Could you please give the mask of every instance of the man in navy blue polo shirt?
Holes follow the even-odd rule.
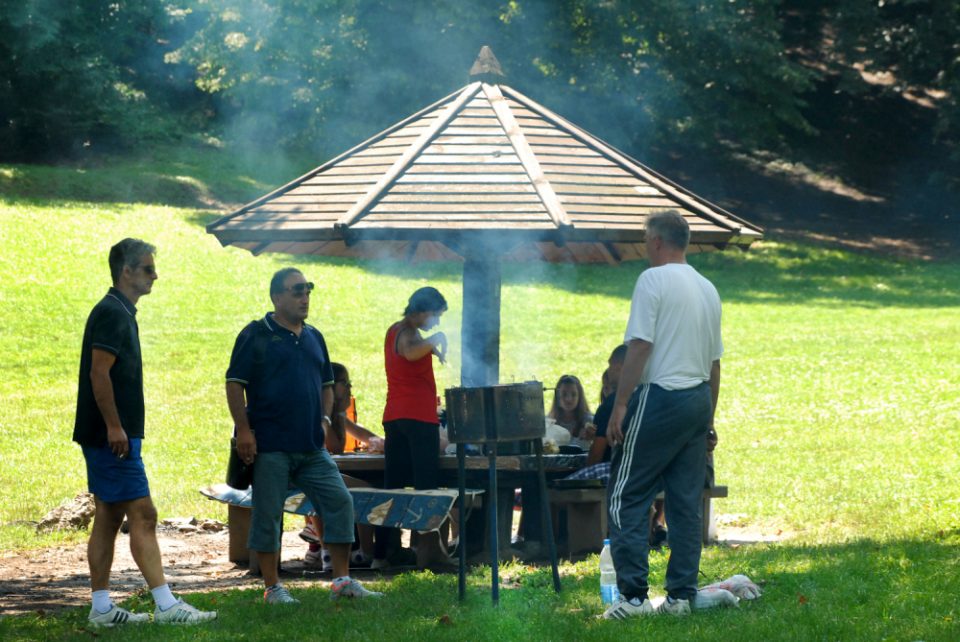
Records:
[[[129,525],[131,552],[153,595],[156,606],[154,621],[161,623],[191,624],[216,619],[216,612],[202,612],[174,597],[165,579],[156,533],[157,512],[151,498],[141,453],[141,441],[144,436],[144,405],[142,364],[135,305],[140,297],[151,292],[153,283],[158,278],[154,261],[155,247],[137,239],[126,238],[111,248],[109,262],[113,283],[106,296],[94,307],[87,320],[82,343],[77,406],[73,440],[81,445],[86,463],[89,490],[95,498],[95,518],[88,545],[88,554],[93,602],[88,621],[95,626],[113,627],[120,624],[147,622],[149,614],[136,614],[112,603],[108,589],[116,537],[125,516]]]
[[[253,502],[248,548],[256,552],[266,588],[263,599],[270,604],[298,604],[280,583],[277,571],[283,507],[290,484],[302,490],[320,513],[324,523],[324,541],[332,555],[334,597],[378,597],[383,594],[369,591],[349,575],[349,552],[354,539],[353,500],[335,463],[324,447],[324,430],[330,427],[329,413],[333,407],[333,371],[323,336],[315,327],[306,324],[313,285],[297,268],[284,268],[274,274],[269,288],[274,311],[245,327],[237,337],[226,376],[227,402],[235,424],[237,449],[241,458],[254,465]]]

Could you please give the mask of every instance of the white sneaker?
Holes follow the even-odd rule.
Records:
[[[381,559],[375,558],[371,561],[370,566],[370,570],[384,570],[390,567],[390,563],[385,559]]]
[[[347,598],[378,598],[383,596],[383,593],[367,590],[358,580],[348,577],[344,578],[339,578],[339,581],[335,581],[331,583],[332,599]]]
[[[640,603],[637,597],[630,600],[620,599],[609,607],[601,616],[605,619],[626,619],[631,617],[652,615],[656,613],[649,599],[645,599]]]
[[[299,537],[306,542],[314,544],[320,544],[321,541],[313,525],[308,523],[299,533]]]
[[[134,613],[123,608],[112,604],[110,610],[104,613],[99,613],[92,607],[88,619],[89,623],[96,627],[110,628],[118,625],[127,624],[139,624],[149,622],[149,614],[140,614]]]
[[[179,599],[177,604],[166,610],[161,610],[158,606],[155,610],[154,615],[154,622],[161,624],[190,625],[211,621],[217,619],[217,611],[201,611]]]
[[[659,606],[657,609],[657,613],[666,614],[677,616],[685,616],[691,613],[690,603],[689,600],[683,599],[676,599],[668,597]]]
[[[268,604],[288,604],[292,605],[301,603],[300,601],[290,595],[286,588],[278,584],[264,591],[264,601]]]

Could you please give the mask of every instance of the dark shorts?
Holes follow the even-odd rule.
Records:
[[[149,496],[150,492],[141,453],[141,438],[129,439],[129,455],[121,460],[112,452],[109,446],[97,447],[81,447],[86,461],[88,490],[99,500],[108,503],[129,501]]]

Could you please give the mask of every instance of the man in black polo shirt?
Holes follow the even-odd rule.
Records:
[[[116,537],[125,516],[128,520],[131,552],[153,595],[156,606],[153,620],[159,623],[190,624],[216,619],[216,612],[202,612],[174,597],[165,579],[156,533],[157,511],[152,501],[141,455],[141,442],[144,436],[144,406],[142,364],[135,305],[140,297],[150,293],[157,276],[154,261],[155,247],[140,240],[126,238],[111,248],[109,262],[113,283],[106,296],[94,307],[87,320],[82,344],[76,417],[73,439],[81,445],[86,463],[89,490],[95,497],[95,519],[88,546],[93,604],[88,619],[95,626],[111,627],[126,623],[149,622],[149,614],[136,614],[112,603],[108,589]]]
[[[265,586],[264,600],[270,604],[298,604],[279,581],[277,570],[283,508],[290,484],[302,489],[324,521],[324,541],[331,553],[334,579],[331,586],[334,597],[378,597],[383,594],[369,591],[349,575],[349,553],[354,537],[353,500],[333,459],[324,447],[324,430],[329,428],[334,399],[332,367],[323,336],[317,329],[305,323],[309,310],[310,296],[314,287],[297,268],[285,268],[274,274],[269,288],[274,311],[248,325],[238,334],[226,375],[226,393],[229,409],[235,423],[238,454],[248,463],[254,463],[253,506],[248,545],[257,555]]]

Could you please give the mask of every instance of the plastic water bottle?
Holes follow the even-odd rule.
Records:
[[[619,591],[617,585],[617,580],[616,571],[613,563],[609,539],[605,539],[599,559],[601,600],[604,606],[609,606],[616,602],[620,597]]]

